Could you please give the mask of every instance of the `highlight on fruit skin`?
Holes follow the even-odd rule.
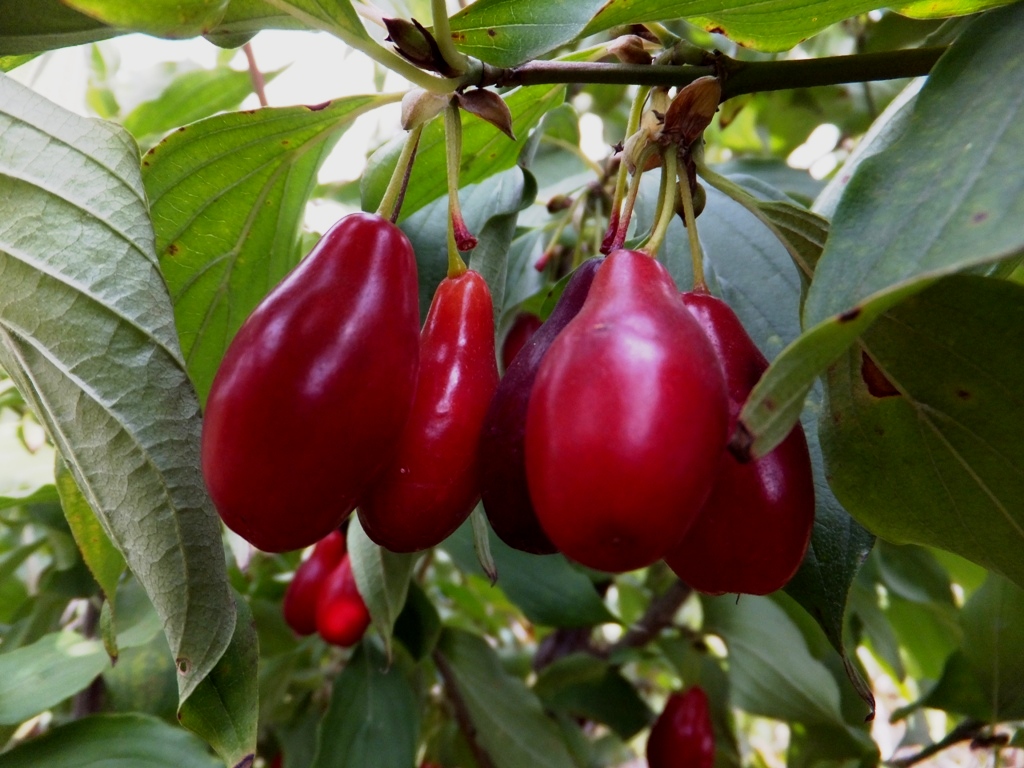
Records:
[[[599,270],[581,310],[556,339],[541,364],[528,404],[525,439],[528,486],[538,519],[553,544],[568,557],[594,569],[619,572],[641,568],[663,558],[682,538],[710,493],[715,470],[727,439],[728,405],[722,372],[710,342],[679,298],[678,290],[664,266],[642,252],[620,250],[609,255]]]
[[[202,472],[212,500],[225,524],[260,550],[281,553],[310,546],[338,527],[353,509],[360,494],[392,454],[411,407],[419,361],[419,318],[416,262],[409,240],[396,226],[378,215],[359,213],[343,217],[320,240],[310,253],[259,303],[230,344],[214,380],[205,409],[202,437]]]
[[[318,598],[316,610],[316,620],[317,632],[326,642],[343,647],[350,647],[358,643],[365,633],[371,622],[369,611],[357,587],[349,556],[346,554],[325,580]]]
[[[666,555],[665,562],[687,585],[707,594],[739,593],[764,595],[782,588],[796,573],[804,557],[813,529],[815,509],[814,484],[807,442],[802,428],[798,422],[788,436],[771,452],[757,460],[741,463],[727,450],[720,457],[711,494],[694,523],[677,547]],[[730,431],[734,428],[743,404],[769,364],[745,330],[736,314],[725,302],[704,291],[684,292],[683,301],[709,338],[724,372],[729,399]]]

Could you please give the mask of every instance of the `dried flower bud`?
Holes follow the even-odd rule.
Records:
[[[607,48],[608,52],[616,56],[622,63],[646,65],[652,63],[652,56],[646,51],[644,39],[637,35],[624,35],[617,38],[609,44]]]
[[[716,77],[707,76],[699,78],[680,90],[665,113],[662,134],[664,140],[682,147],[688,147],[698,138],[708,126],[717,111],[721,96],[721,84]]]
[[[571,206],[573,202],[572,198],[564,194],[560,194],[552,197],[549,201],[546,207],[549,214],[553,214],[560,211],[565,210]]]
[[[460,107],[466,111],[477,116],[493,125],[514,141],[515,139],[512,127],[512,118],[511,113],[506,103],[499,95],[492,91],[478,88],[471,91],[457,93],[456,98]]]

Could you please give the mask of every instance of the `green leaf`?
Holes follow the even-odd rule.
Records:
[[[721,636],[729,649],[729,674],[732,704],[751,713],[784,720],[845,726],[840,710],[840,694],[837,684],[825,666],[811,655],[801,632],[781,608],[768,598],[744,595],[737,603],[735,597],[704,598],[705,630]]]
[[[878,6],[870,0],[768,0],[763,3],[746,0],[630,0],[609,0],[582,33],[585,37],[617,26],[683,18],[710,31],[725,34],[742,46],[765,51],[787,50],[836,22],[874,10]]]
[[[57,457],[56,481],[66,519],[84,560],[102,590],[107,601],[112,603],[116,597],[118,582],[126,567],[125,558],[113,543],[64,462]]]
[[[263,0],[231,0],[226,13],[217,27],[204,36],[208,40],[216,45],[233,48],[243,43],[258,31],[265,29],[307,29],[305,24]]]
[[[351,0],[266,0],[266,4],[272,6],[289,15],[309,28],[322,30],[335,34],[344,40],[352,37],[368,41],[371,40],[352,4]]]
[[[881,318],[864,337],[861,344],[830,368],[828,379],[829,415],[823,420],[822,441],[833,489],[844,506],[868,529],[893,542],[927,544],[955,552],[1024,585],[1024,564],[1018,554],[1024,539],[1024,518],[1019,501],[1024,495],[1024,446],[1018,437],[1024,421],[1024,403],[1014,394],[1024,389],[1024,373],[1016,353],[1024,344],[1024,285],[977,276],[953,276],[914,297]]]
[[[0,756],[0,768],[80,768],[84,766],[123,765],[135,768],[216,768],[222,764],[209,755],[204,744],[186,731],[153,717],[137,714],[102,714],[89,717],[56,727],[39,737],[26,742]]]
[[[136,138],[165,133],[175,128],[210,116],[218,112],[236,108],[253,90],[252,78],[248,71],[237,71],[225,66],[210,70],[206,69],[188,72],[176,78],[157,98],[140,104],[125,117],[123,124]],[[269,83],[280,71],[264,73]]]
[[[564,85],[544,85],[516,89],[503,96],[512,114],[513,130],[517,140],[513,141],[491,124],[475,116],[464,115],[462,164],[460,174],[460,187],[471,185],[514,166],[531,130],[548,111],[563,101],[565,92]],[[424,128],[402,208],[400,221],[447,193],[446,158],[443,124],[436,120]],[[389,142],[372,156],[362,179],[361,194],[364,210],[376,210],[396,164],[404,136],[401,141]]]
[[[899,138],[887,148],[863,161],[850,181],[835,214],[829,239],[808,293],[804,313],[805,334],[786,350],[756,387],[741,414],[741,422],[753,441],[753,455],[761,455],[783,438],[798,416],[804,396],[814,378],[843,353],[878,316],[944,275],[997,262],[1024,250],[1024,198],[1019,189],[1020,147],[1024,140],[1024,96],[1013,86],[1024,59],[1015,31],[1024,18],[1024,7],[1019,4],[987,14],[974,21],[938,63],[917,98],[913,114]]]
[[[182,725],[196,733],[212,746],[228,765],[242,765],[247,758],[251,762],[255,755],[257,735],[259,646],[252,614],[244,600],[237,593],[234,597],[237,614],[235,629],[231,642],[216,666],[179,708],[178,718]]]
[[[546,717],[536,696],[519,680],[504,673],[498,658],[482,637],[460,630],[447,629],[441,638],[435,658],[448,685],[456,688],[454,694],[459,697],[475,730],[474,738],[491,759],[496,768],[571,768],[573,762],[554,722]]]
[[[126,3],[121,0],[61,0],[68,6],[109,26],[169,38],[186,38],[202,34],[214,27],[223,16],[230,0],[148,0],[144,3]]]
[[[0,74],[0,203],[6,212],[0,232],[0,361],[49,431],[78,485],[155,604],[180,668],[180,693],[184,699],[214,665],[230,639],[234,622],[218,522],[199,473],[200,411],[179,351],[170,303],[157,266],[135,144],[126,132],[110,124],[76,117]],[[39,225],[44,210],[47,226]]]
[[[0,423],[0,510],[25,504],[50,502],[58,499],[56,489],[53,483],[53,471],[54,451],[46,445],[34,454],[29,453],[17,435],[18,422],[5,420]]]
[[[318,728],[316,753],[311,768],[364,768],[371,765],[377,768],[407,768],[415,764],[419,724],[419,715],[413,691],[399,664],[389,665],[382,652],[369,640],[364,639],[334,684],[330,704]]]
[[[314,107],[272,108],[215,116],[178,130],[143,156],[143,176],[150,201],[161,268],[173,299],[178,333],[191,377],[203,402],[227,345],[256,304],[298,261],[299,226],[320,165],[342,133],[356,117],[380,105],[394,101],[395,96],[355,96]]]
[[[17,56],[0,56],[0,72],[7,72],[11,71],[35,58],[37,54],[25,54]]]
[[[570,715],[606,724],[625,740],[630,739],[653,722],[654,715],[633,686],[616,667],[591,655],[578,653],[560,659],[541,670],[533,689],[548,710],[560,710]]]
[[[492,65],[503,67],[512,67],[540,57],[575,39],[602,5],[603,0],[539,0],[511,3],[506,0],[479,0],[466,7],[450,19],[453,40],[459,50]]]
[[[358,590],[369,610],[372,622],[384,641],[387,657],[392,658],[392,635],[395,623],[405,603],[413,567],[416,560],[416,555],[393,553],[376,544],[366,535],[356,515],[350,519],[347,535],[347,548]]]
[[[0,54],[5,56],[31,54],[47,50],[97,41],[121,34],[121,30],[114,29],[72,9],[59,0],[34,0],[30,3],[23,0],[0,0],[0,19],[5,20],[0,29]]]
[[[434,605],[416,581],[412,579],[409,583],[408,595],[404,607],[395,622],[394,637],[400,641],[415,661],[420,661],[432,652],[442,631],[441,619]]]
[[[590,580],[582,571],[576,569],[561,555],[532,555],[509,547],[491,532],[490,545],[498,571],[497,585],[531,622],[547,626],[570,627],[585,627],[615,621]],[[460,569],[467,573],[484,575],[473,551],[472,535],[468,524],[464,524],[441,545],[451,556]]]
[[[59,703],[87,687],[111,663],[101,642],[87,639],[78,633],[69,631],[46,634],[37,642],[0,655],[0,724],[15,725]]]
[[[1009,4],[1012,0],[915,0],[909,3],[892,8],[896,13],[916,19],[941,19],[958,16],[964,16]]]

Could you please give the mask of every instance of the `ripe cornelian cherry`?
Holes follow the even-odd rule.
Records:
[[[286,622],[297,635],[310,635],[316,632],[316,610],[318,597],[326,578],[340,562],[346,552],[346,543],[344,534],[339,530],[335,530],[316,544],[311,555],[298,566],[283,598],[283,615]]]
[[[649,768],[712,768],[714,764],[715,744],[713,728],[706,694],[700,687],[694,687],[682,693],[673,693],[652,728],[648,739],[646,751]]]
[[[529,491],[540,523],[553,544],[568,557],[595,569],[620,572],[651,565],[676,546],[706,500],[727,435],[728,407],[722,371],[711,344],[682,302],[668,271],[654,259],[637,251],[618,250],[610,255],[598,271],[582,309],[555,340],[541,364],[528,404],[525,450]]]
[[[342,218],[256,308],[231,342],[214,380],[206,407],[202,439],[202,472],[215,505],[226,525],[262,551],[281,552],[310,546],[338,526],[353,509],[359,495],[392,454],[411,406],[418,365],[418,297],[416,263],[410,243],[399,229],[381,216],[359,213]]]
[[[542,360],[555,339],[580,310],[603,259],[589,259],[579,266],[568,283],[549,317],[524,346],[499,383],[485,418],[479,449],[483,506],[492,527],[501,539],[511,547],[533,554],[550,554],[558,551],[541,528],[531,501],[527,484],[525,456],[525,423],[530,394]]]
[[[343,647],[350,647],[360,640],[371,622],[371,617],[364,601],[358,590],[349,556],[346,554],[326,578],[318,598],[316,614],[317,631],[326,642]]]
[[[532,313],[521,312],[517,314],[509,330],[504,339],[501,350],[502,370],[507,371],[515,358],[529,340],[542,325],[541,319]]]
[[[667,563],[685,583],[708,594],[743,593],[764,595],[781,588],[795,575],[807,548],[813,528],[815,504],[813,478],[805,435],[799,422],[781,444],[763,458],[740,464],[729,451],[722,453],[712,493],[697,519],[680,544],[665,557]],[[725,302],[703,291],[683,293],[684,302],[712,342],[724,371],[730,404],[730,430],[734,428],[741,408],[769,363],[751,339],[734,312]]]
[[[422,332],[419,375],[413,406],[393,459],[359,502],[359,517],[369,538],[394,552],[414,552],[434,546],[446,538],[467,518],[480,497],[477,447],[484,417],[498,382],[494,337],[493,307],[488,285],[480,274],[470,270],[458,276],[444,279],[437,288]]]

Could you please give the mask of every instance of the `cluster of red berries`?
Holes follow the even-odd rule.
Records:
[[[355,507],[370,539],[396,552],[418,551],[438,544],[464,521],[480,498],[496,533],[511,546],[537,553],[558,551],[592,568],[618,572],[644,567],[664,558],[688,584],[704,591],[765,593],[781,587],[795,572],[806,548],[813,520],[813,486],[806,443],[799,424],[775,452],[742,465],[725,448],[741,406],[767,364],[728,305],[704,292],[680,293],[664,266],[642,252],[620,250],[580,266],[551,315],[527,342],[498,385],[491,297],[484,278],[470,269],[441,281],[420,334],[415,257],[401,230],[379,216],[359,213],[342,219],[252,313],[232,342],[212,386],[203,431],[203,472],[224,523],[262,550],[283,551],[308,546],[336,528]]]

